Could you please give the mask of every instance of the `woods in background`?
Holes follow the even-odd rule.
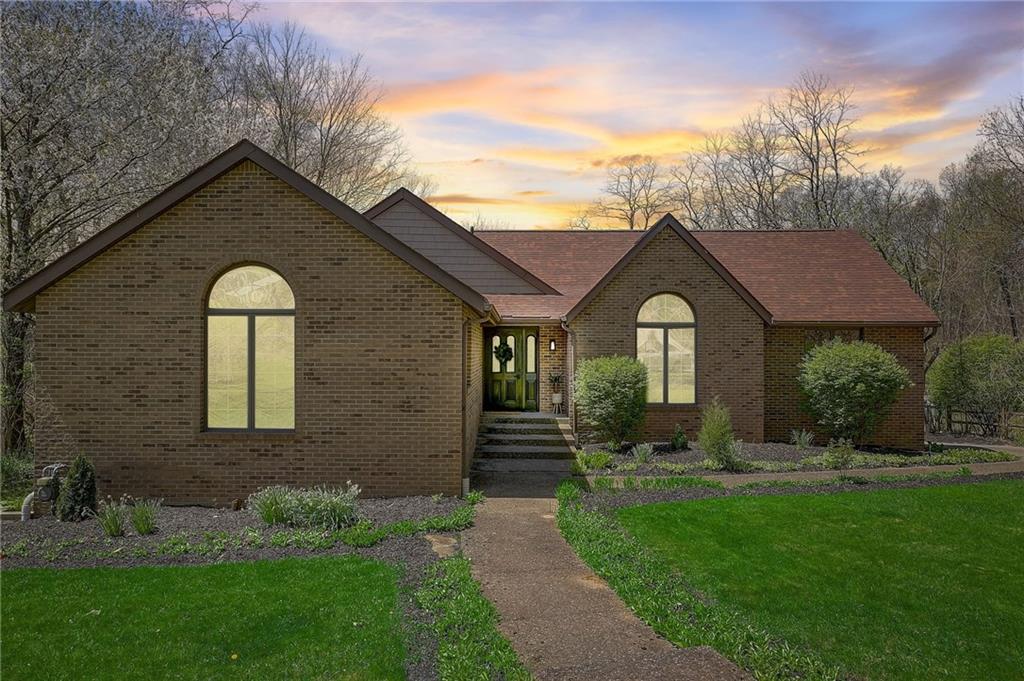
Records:
[[[790,89],[765,104],[730,133],[706,137],[703,148],[669,165],[641,156],[620,158],[608,166],[604,195],[587,212],[587,216],[632,229],[646,229],[669,211],[692,229],[853,229],[862,233],[938,314],[943,325],[928,343],[929,364],[947,344],[976,333],[1002,333],[1020,339],[1024,330],[1024,97],[1020,96],[984,117],[979,126],[979,143],[966,159],[944,168],[938,183],[907,179],[902,169],[888,165],[875,172],[864,172],[860,160],[869,149],[856,141],[853,91],[834,85],[822,75],[805,74]],[[569,227],[591,226],[577,217]]]
[[[413,172],[398,129],[376,110],[381,90],[358,56],[336,61],[295,26],[274,27],[253,23],[254,6],[228,0],[169,0],[137,3],[107,2],[14,2],[0,6],[0,162],[2,242],[0,246],[0,286],[5,291],[243,137],[247,137],[356,208],[366,208],[401,185],[421,190],[431,182]],[[2,398],[3,452],[30,449],[31,351],[32,315],[5,312],[2,317]]]

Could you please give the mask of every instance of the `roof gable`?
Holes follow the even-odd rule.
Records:
[[[563,319],[570,321],[577,316],[618,273],[649,243],[659,234],[666,229],[672,230],[734,290],[758,315],[765,323],[771,323],[771,316],[768,311],[701,243],[670,214],[666,214],[655,226],[650,229],[629,248],[612,268],[569,310]]]
[[[484,296],[390,234],[352,208],[296,172],[248,140],[242,140],[227,150],[25,280],[4,293],[2,306],[6,310],[25,310],[30,308],[35,296],[227,172],[245,160],[250,160],[407,263],[444,288],[478,312],[490,311],[490,304]]]
[[[484,293],[515,294],[559,294],[555,288],[458,224],[424,200],[405,188],[401,188],[365,212],[366,217],[455,276]]]

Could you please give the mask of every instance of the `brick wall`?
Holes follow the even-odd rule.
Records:
[[[475,450],[483,401],[483,331],[481,323],[475,321],[478,317],[472,310],[466,309],[466,319],[465,384],[465,417],[463,439],[463,455],[462,476],[468,477]]]
[[[772,441],[789,441],[790,430],[802,428],[816,432],[818,443],[827,442],[828,436],[801,407],[801,395],[796,379],[799,363],[807,350],[814,345],[836,336],[849,340],[861,337],[860,329],[827,329],[804,327],[771,327],[765,333],[765,438]],[[875,343],[893,354],[908,368],[913,385],[901,394],[892,412],[879,427],[871,444],[908,449],[922,449],[924,444],[924,362],[922,329],[914,327],[864,327],[863,340]]]
[[[41,294],[37,299],[36,364],[45,404],[38,433],[37,464],[66,459],[69,449],[77,449],[96,462],[100,494],[160,496],[168,502],[225,503],[270,483],[305,485],[356,482],[370,495],[460,493],[462,472],[463,303],[389,252],[248,160]],[[205,294],[214,279],[228,267],[243,262],[263,263],[279,271],[291,284],[296,300],[296,426],[294,434],[203,433]]]
[[[764,367],[764,325],[762,319],[672,230],[664,230],[636,255],[569,325],[575,333],[574,361],[612,354],[635,356],[635,320],[638,309],[649,296],[662,292],[672,292],[683,296],[693,307],[697,323],[697,405],[649,405],[644,437],[664,439],[671,435],[676,424],[681,424],[692,439],[699,425],[699,407],[718,395],[731,410],[737,438],[754,442],[763,440]]]
[[[560,326],[539,326],[539,379],[540,383],[539,397],[540,401],[538,407],[540,412],[550,412],[554,410],[551,401],[552,390],[549,380],[550,375],[554,372],[562,374],[562,382],[558,389],[563,397],[563,414],[568,400],[566,392],[566,333]],[[550,350],[550,342],[555,340],[555,351]]]

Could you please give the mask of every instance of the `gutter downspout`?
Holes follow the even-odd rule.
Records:
[[[469,359],[467,343],[467,339],[470,326],[484,323],[490,319],[493,308],[490,303],[485,303],[484,316],[477,318],[468,318],[464,320],[461,337],[462,345],[462,364],[461,391],[463,448],[465,447],[466,429],[467,386],[466,381],[468,373],[468,365]],[[462,493],[464,497],[470,490],[470,479],[468,475],[468,469],[465,450],[460,464],[462,475]],[[467,462],[471,464],[472,459]]]
[[[574,374],[575,346],[576,332],[568,326],[568,321],[566,316],[560,317],[560,326],[566,332],[567,338],[566,367],[567,380],[566,383],[567,402],[571,411],[570,418],[570,424],[572,431],[575,444],[577,430],[575,406],[572,396]]]

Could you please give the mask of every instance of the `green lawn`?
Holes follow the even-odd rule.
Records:
[[[700,590],[772,634],[816,652],[824,661],[839,665],[846,673],[876,679],[1021,679],[1024,668],[1024,501],[1024,481],[995,481],[986,483],[822,495],[742,496],[634,507],[619,511],[619,518],[638,539],[676,567]]]
[[[383,679],[404,678],[405,645],[397,599],[397,568],[356,557],[344,557],[232,563],[195,567],[61,570],[34,569],[2,571],[2,678],[6,681],[25,679],[236,679]]]

